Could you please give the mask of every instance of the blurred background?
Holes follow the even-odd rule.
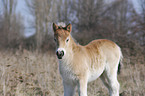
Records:
[[[145,0],[88,0],[42,0],[44,1],[36,0],[0,0],[0,49],[16,49],[23,48],[31,50],[36,50],[34,49],[43,50],[54,49],[55,47],[53,40],[52,22],[65,22],[66,24],[71,23],[73,26],[72,34],[75,39],[81,44],[86,44],[94,39],[104,38],[112,40],[118,43],[122,48],[129,47],[134,47],[136,44],[141,47],[145,47]]]
[[[117,43],[121,48],[123,53],[124,59],[124,70],[123,68],[124,73],[120,76],[121,90],[122,94],[128,94],[120,96],[144,96],[145,90],[145,81],[145,73],[144,69],[145,59],[145,0],[0,0],[0,64],[0,77],[1,75],[0,84],[0,92],[1,96],[36,96],[62,96],[63,92],[61,81],[57,67],[57,61],[55,55],[55,45],[53,37],[52,23],[63,22],[67,24],[71,23],[73,27],[71,33],[75,40],[82,45],[88,44],[91,40],[98,39],[108,39],[113,41]],[[107,92],[106,89],[104,93],[104,87],[97,85],[99,81],[97,81],[89,85],[89,96],[94,96],[98,93],[98,96],[106,96]],[[99,89],[93,88],[91,86],[100,86]]]

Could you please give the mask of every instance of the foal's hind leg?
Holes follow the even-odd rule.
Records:
[[[120,87],[119,83],[117,79],[117,69],[113,68],[115,69],[112,69],[106,70],[105,74],[106,72],[106,76],[108,83],[110,96],[119,96],[119,87]]]
[[[105,77],[105,72],[103,72],[101,76],[100,77],[100,78],[105,86],[108,88],[109,91],[110,87],[106,78],[105,79],[106,75]]]

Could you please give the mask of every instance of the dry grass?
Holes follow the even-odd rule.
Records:
[[[63,88],[61,78],[59,74],[57,61],[55,55],[47,53],[30,52],[26,51],[22,52],[17,51],[16,53],[8,52],[0,52],[0,96],[63,96]],[[145,94],[145,65],[138,62],[138,64],[132,65],[130,63],[130,58],[124,58],[124,65],[122,69],[122,73],[118,76],[119,81],[121,85],[121,89],[120,90],[121,96],[144,96]],[[102,83],[100,79],[97,80],[88,84],[88,96],[108,96],[108,92],[104,85]],[[143,63],[145,63],[144,60]]]

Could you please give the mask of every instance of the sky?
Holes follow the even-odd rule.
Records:
[[[135,9],[139,14],[140,12],[140,7],[138,1],[140,0],[131,0],[133,3]]]
[[[27,7],[26,9],[26,5],[25,0],[16,0],[18,1],[17,4],[16,12],[19,13],[21,13],[22,17],[23,15],[25,19],[24,22],[26,29],[25,30],[25,34],[23,34],[27,37],[34,34],[34,30],[28,28],[30,25],[29,21],[32,21],[34,19],[30,13],[29,14]],[[138,0],[131,0],[133,3],[135,10],[139,13],[140,13],[139,4],[138,5]],[[111,0],[107,0],[109,1]]]
[[[26,10],[26,5],[25,0],[16,0],[18,1],[17,4],[17,12],[21,12],[22,15],[26,17],[31,18],[30,14],[29,13],[27,8]],[[138,10],[139,12],[139,7],[138,0],[130,0],[132,1],[134,6],[137,12]]]

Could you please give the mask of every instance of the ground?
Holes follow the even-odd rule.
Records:
[[[63,89],[61,77],[60,77],[58,69],[58,63],[56,57],[53,53],[45,52],[46,53],[31,52],[24,50],[23,52],[19,51],[13,52],[0,52],[0,96],[63,96]],[[120,96],[145,96],[145,67],[144,62],[141,63],[139,62],[135,64],[131,64],[130,58],[124,58],[123,61],[124,64],[121,70],[121,74],[117,76],[120,83]],[[88,84],[88,96],[109,96],[107,88],[103,85],[102,81],[98,78],[98,79]],[[78,96],[77,93],[76,96]]]

